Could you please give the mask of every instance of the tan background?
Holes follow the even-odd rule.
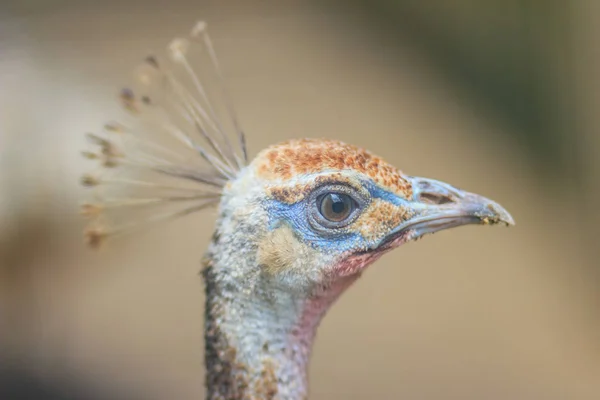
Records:
[[[141,236],[113,243],[98,254],[84,248],[80,235],[84,225],[75,213],[84,193],[76,184],[86,165],[77,155],[84,142],[82,133],[99,127],[115,109],[114,93],[128,78],[132,67],[150,50],[161,48],[174,36],[185,34],[197,19],[206,19],[227,74],[240,117],[248,133],[251,155],[275,141],[304,136],[326,136],[364,146],[411,174],[437,178],[496,199],[513,213],[518,225],[513,230],[469,227],[439,234],[407,246],[383,258],[333,308],[320,328],[310,372],[313,399],[600,399],[600,319],[598,315],[598,277],[592,228],[581,226],[580,208],[597,198],[598,191],[588,191],[584,200],[559,178],[548,187],[535,172],[533,160],[507,135],[498,134],[507,128],[475,110],[458,86],[447,80],[410,43],[371,36],[369,22],[352,11],[317,6],[307,2],[169,2],[72,2],[68,1],[4,2],[0,30],[0,367],[60,392],[67,391],[77,398],[101,398],[198,399],[203,392],[202,287],[199,261],[211,233],[214,217],[212,211],[170,223]],[[589,183],[600,177],[596,79],[600,64],[594,50],[595,22],[591,3],[580,1],[574,9],[579,22],[573,37],[574,84],[583,118],[574,133],[585,144]],[[592,205],[588,219],[599,219]]]

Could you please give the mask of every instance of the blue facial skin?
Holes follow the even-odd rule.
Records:
[[[314,204],[307,204],[313,197],[307,196],[302,200],[293,204],[288,204],[275,200],[268,200],[266,204],[270,218],[269,223],[269,229],[274,230],[282,224],[288,224],[300,237],[304,242],[323,251],[347,252],[348,251],[361,251],[376,248],[378,244],[370,240],[366,240],[360,233],[349,230],[334,232],[319,232],[312,228],[309,222],[308,213],[308,207],[314,207]],[[371,181],[366,180],[362,182],[363,186],[368,192],[372,199],[379,199],[388,202],[397,206],[408,206],[410,201],[400,197],[393,193],[378,186]]]
[[[373,199],[380,199],[387,202],[397,206],[409,206],[411,201],[403,198],[391,192],[381,188],[371,181],[364,181],[363,185],[367,190],[370,194]]]
[[[337,233],[330,235],[324,235],[320,232],[316,232],[311,226],[307,217],[307,198],[301,201],[293,204],[282,203],[276,200],[270,200],[267,205],[270,217],[269,226],[271,230],[275,229],[286,222],[296,234],[297,233],[304,242],[316,248],[326,251],[328,250],[342,252],[364,247],[367,244],[362,235],[353,232]]]

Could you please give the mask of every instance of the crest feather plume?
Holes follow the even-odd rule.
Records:
[[[198,22],[187,38],[176,38],[168,45],[166,58],[149,54],[135,72],[135,85],[122,89],[118,97],[126,113],[126,121],[108,122],[99,133],[87,133],[91,149],[83,151],[82,155],[98,164],[97,171],[82,176],[81,183],[92,190],[93,201],[82,204],[81,213],[90,220],[86,235],[87,243],[96,248],[107,238],[127,233],[151,223],[189,214],[218,204],[222,189],[248,162],[245,136],[240,126],[226,87],[225,80],[205,22]],[[201,61],[211,65],[205,70],[212,70],[214,81],[220,89],[221,102],[214,105],[200,76]],[[201,60],[192,62],[193,56],[200,56]],[[228,115],[227,119],[219,118],[222,113]]]

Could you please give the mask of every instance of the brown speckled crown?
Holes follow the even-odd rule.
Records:
[[[284,181],[296,176],[321,172],[327,170],[342,170],[349,169],[364,174],[372,179],[377,184],[405,198],[410,198],[412,194],[412,188],[410,182],[403,177],[400,171],[379,157],[364,149],[335,140],[323,139],[294,139],[267,148],[256,157],[258,176],[265,179]]]

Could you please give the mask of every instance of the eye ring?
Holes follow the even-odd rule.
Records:
[[[350,186],[341,184],[335,184],[333,185],[325,185],[313,191],[309,199],[308,206],[308,215],[310,224],[314,230],[323,234],[330,233],[334,233],[339,229],[346,227],[355,221],[370,199],[356,189]],[[327,209],[330,205],[333,209]]]

